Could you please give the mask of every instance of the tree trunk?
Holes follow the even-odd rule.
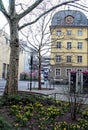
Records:
[[[9,22],[10,26],[10,45],[11,49],[10,56],[9,71],[8,73],[7,80],[4,92],[4,95],[13,95],[17,94],[18,90],[18,71],[19,57],[19,44],[18,29],[18,19],[14,19],[16,18],[10,20],[12,21]]]

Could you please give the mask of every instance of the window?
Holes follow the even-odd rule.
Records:
[[[58,30],[57,33],[58,36],[62,35],[61,34],[61,30]]]
[[[67,62],[71,62],[71,56],[67,56]]]
[[[3,63],[3,67],[2,74],[2,78],[6,79],[5,78],[6,70],[6,65],[7,64]]]
[[[78,70],[78,75],[80,75],[82,71],[82,69],[78,69],[77,72]]]
[[[82,56],[77,56],[77,61],[78,63],[82,63]]]
[[[57,48],[61,48],[61,42],[57,42],[56,45]]]
[[[7,64],[7,75],[8,77],[9,69],[9,64]]]
[[[67,42],[67,49],[71,49],[72,47],[72,43],[71,42]]]
[[[61,69],[56,69],[55,74],[56,76],[60,76],[61,74]]]
[[[56,62],[60,62],[61,60],[61,56],[60,55],[56,55],[55,60]]]
[[[57,19],[57,24],[60,24],[61,22],[61,18],[59,16]]]
[[[78,42],[77,45],[77,47],[78,49],[82,49],[82,42]]]
[[[10,43],[9,39],[5,37],[6,43],[8,46]]]
[[[71,69],[67,69],[66,72],[66,76],[69,76],[69,71],[70,73]]]
[[[82,30],[78,30],[78,36],[82,36],[83,33]]]
[[[67,30],[67,35],[72,35],[72,30]]]

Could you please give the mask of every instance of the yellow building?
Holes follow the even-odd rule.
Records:
[[[79,71],[84,71],[88,70],[88,20],[87,18],[82,12],[74,10],[63,10],[54,14],[54,16],[53,16],[50,28],[51,34],[51,63],[50,61],[51,67],[51,77],[68,77],[69,70],[70,71],[76,71],[81,72]]]
[[[0,32],[0,79],[6,79],[7,77],[7,73],[9,65],[10,51],[10,44],[9,35],[1,31]],[[20,73],[24,71],[24,52],[21,48],[20,50],[20,54],[19,63],[19,73],[18,78],[20,78]]]

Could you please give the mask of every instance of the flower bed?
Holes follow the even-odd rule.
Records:
[[[5,127],[4,130],[9,130],[13,128],[13,130],[34,130],[32,129],[41,130],[87,130],[88,126],[88,109],[83,110],[80,114],[76,121],[72,121],[70,117],[70,115],[68,120],[70,120],[69,122],[66,120],[69,112],[70,112],[70,104],[67,102],[56,101],[56,102],[51,98],[45,98],[41,96],[42,97],[32,96],[16,96],[14,97],[10,97],[3,99],[1,104],[0,107],[0,112],[4,117],[4,119],[6,118],[8,123],[6,123],[3,119],[1,120],[0,121],[0,125],[4,125],[1,127]],[[5,125],[10,124],[13,126],[8,125],[8,127]],[[64,120],[62,120],[62,117],[64,117]]]

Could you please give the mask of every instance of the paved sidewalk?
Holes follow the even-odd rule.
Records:
[[[21,91],[26,91],[32,93],[32,92],[35,93],[48,96],[51,97],[52,97],[56,100],[68,100],[68,98],[66,94],[67,86],[66,87],[62,86],[60,87],[55,87],[54,89],[46,90],[33,90],[33,88],[30,92],[30,90],[23,90]]]
[[[65,101],[73,100],[74,101],[76,97],[77,102],[82,102],[80,103],[88,104],[88,94],[82,94],[74,96],[74,93],[72,97],[72,93],[69,94],[67,91],[68,91],[68,86],[63,87],[65,86],[60,86],[62,87],[57,87],[59,88],[55,87],[54,90],[31,90],[31,91],[29,90],[25,90],[25,91],[33,93],[31,92],[35,93],[39,94],[37,93],[42,94],[43,94],[47,96],[52,97],[56,100],[60,100]]]
[[[47,83],[46,81],[45,84],[42,84],[42,88],[52,88],[52,90],[34,90],[32,89],[31,91],[34,92],[42,93],[46,94],[50,94],[58,92],[59,93],[64,92],[62,91],[64,87],[65,88],[68,86],[63,85],[49,85],[48,81]],[[18,86],[18,91],[30,91],[30,87],[30,82],[28,81],[19,81]],[[0,80],[0,95],[2,95],[5,87],[6,81],[7,80]],[[34,88],[38,88],[38,82],[32,82],[32,87]],[[53,89],[54,87],[54,91]]]
[[[56,85],[52,86],[54,85],[50,86],[48,84],[48,87],[46,84],[42,85],[42,88],[47,88],[45,87],[50,88],[50,87],[55,89],[47,90],[36,90],[32,89],[31,92],[33,92],[37,93],[44,94],[47,96],[48,95],[52,97],[57,100],[61,100],[65,101],[69,99],[70,98],[68,97],[73,98],[69,96],[71,95],[67,95],[68,85]],[[28,83],[31,83],[28,81],[19,81],[19,84],[18,91],[25,91],[30,92],[30,88],[28,88]],[[6,81],[4,80],[0,80],[0,95],[2,96],[5,86]],[[77,98],[84,101],[82,102],[88,103],[88,95],[86,94],[81,96],[80,95],[80,99],[79,97]],[[36,88],[37,87],[38,89],[37,84],[38,83],[33,83],[32,85]]]

